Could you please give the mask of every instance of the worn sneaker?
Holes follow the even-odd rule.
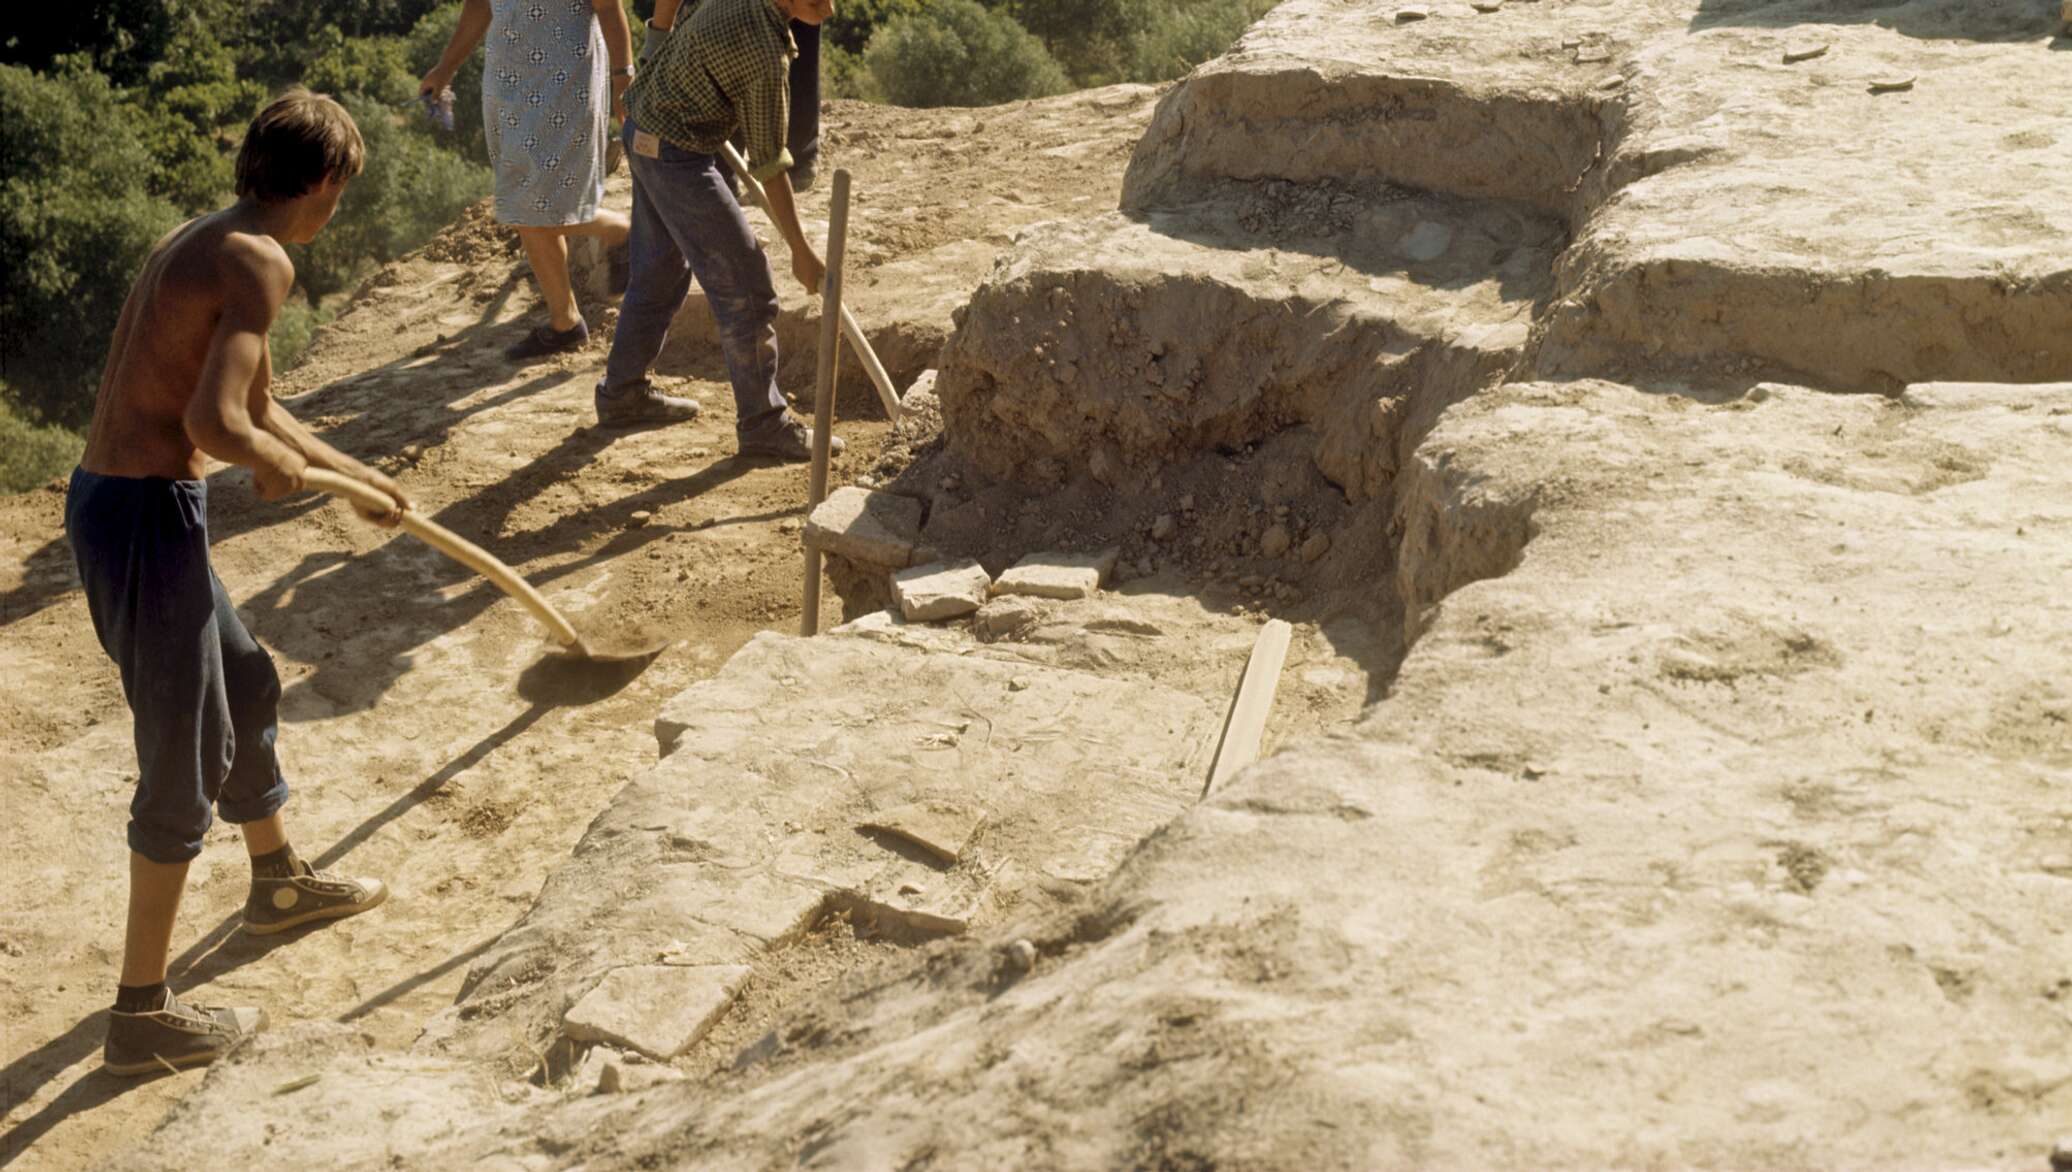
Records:
[[[696,400],[662,394],[650,385],[639,390],[612,394],[600,389],[593,395],[599,426],[621,428],[671,424],[696,419],[702,407]]]
[[[252,1007],[220,1008],[182,1004],[168,989],[160,1008],[146,1012],[125,1012],[111,1009],[108,1033],[104,1049],[104,1070],[115,1075],[136,1075],[210,1063],[228,1053],[266,1025],[265,1011]]]
[[[809,159],[795,162],[788,172],[794,192],[802,193],[811,191],[817,181],[817,163]]]
[[[589,332],[586,323],[580,320],[568,330],[558,331],[547,325],[535,327],[526,337],[504,351],[506,358],[515,361],[525,361],[578,350],[588,341]]]
[[[745,457],[765,458],[792,463],[809,461],[812,457],[812,429],[796,418],[786,416],[781,425],[770,434],[740,441],[739,454]],[[840,455],[847,445],[839,436],[830,436],[830,455]]]
[[[258,935],[274,934],[314,921],[350,917],[371,910],[384,902],[388,893],[381,880],[348,878],[314,870],[305,862],[296,859],[297,874],[286,878],[254,878],[241,923],[246,932]]]

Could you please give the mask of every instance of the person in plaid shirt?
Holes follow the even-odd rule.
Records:
[[[659,393],[647,377],[695,274],[714,312],[736,401],[738,446],[741,454],[801,462],[811,457],[810,429],[789,414],[777,385],[776,298],[770,266],[726,180],[720,145],[739,130],[751,172],[764,184],[773,223],[789,244],[793,275],[810,292],[818,291],[825,267],[799,225],[789,173],[795,163],[787,145],[790,65],[797,51],[789,30],[791,20],[816,26],[833,15],[834,0],[684,0],[665,36],[651,34],[645,68],[628,92],[624,140],[634,190],[628,285],[603,377],[594,395],[600,425],[635,426],[685,421],[697,415],[698,403]]]

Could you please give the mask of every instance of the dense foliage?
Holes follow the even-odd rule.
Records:
[[[459,20],[459,0],[70,0],[14,22],[0,40],[0,490],[20,487],[60,471],[78,449],[74,432],[90,414],[104,352],[131,280],[155,240],[184,219],[223,206],[231,199],[231,160],[246,123],[270,95],[294,83],[337,95],[352,111],[370,148],[366,173],[350,188],[332,225],[312,245],[294,250],[299,282],[272,336],[276,367],[291,366],[313,331],[367,272],[422,243],[490,187],[480,119],[481,53],[456,76],[456,129],[445,133],[408,104]],[[841,0],[824,34],[825,93],[918,105],[987,104],[1119,81],[1162,81],[1219,52],[1273,0]],[[652,12],[652,0],[621,0],[641,19]]]

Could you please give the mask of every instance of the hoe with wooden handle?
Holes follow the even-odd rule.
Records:
[[[623,646],[579,634],[573,625],[512,568],[480,547],[411,510],[402,514],[401,527],[438,551],[477,572],[524,607],[547,628],[551,638],[567,655],[591,661],[614,662],[651,658],[667,646],[667,640]],[[307,468],[303,477],[306,485],[373,511],[385,512],[394,507],[390,497],[359,481],[327,470]]]

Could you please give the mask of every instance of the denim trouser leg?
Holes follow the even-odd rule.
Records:
[[[778,356],[774,323],[779,309],[769,264],[720,172],[724,165],[716,156],[691,153],[663,141],[658,158],[645,157],[630,149],[636,127],[629,121],[625,128],[634,201],[629,252],[629,281],[600,393],[608,396],[641,390],[666,338],[668,326],[688,291],[689,276],[695,274],[714,313],[736,402],[738,436],[763,436],[781,424],[786,403],[776,383]]]
[[[229,822],[253,822],[279,811],[288,795],[274,752],[279,681],[269,657],[244,628],[208,563],[205,482],[99,476],[75,470],[67,501],[66,524],[97,636],[117,665],[133,717],[139,776],[127,838],[133,851],[157,863],[179,863],[196,857],[212,820],[212,804]]]

